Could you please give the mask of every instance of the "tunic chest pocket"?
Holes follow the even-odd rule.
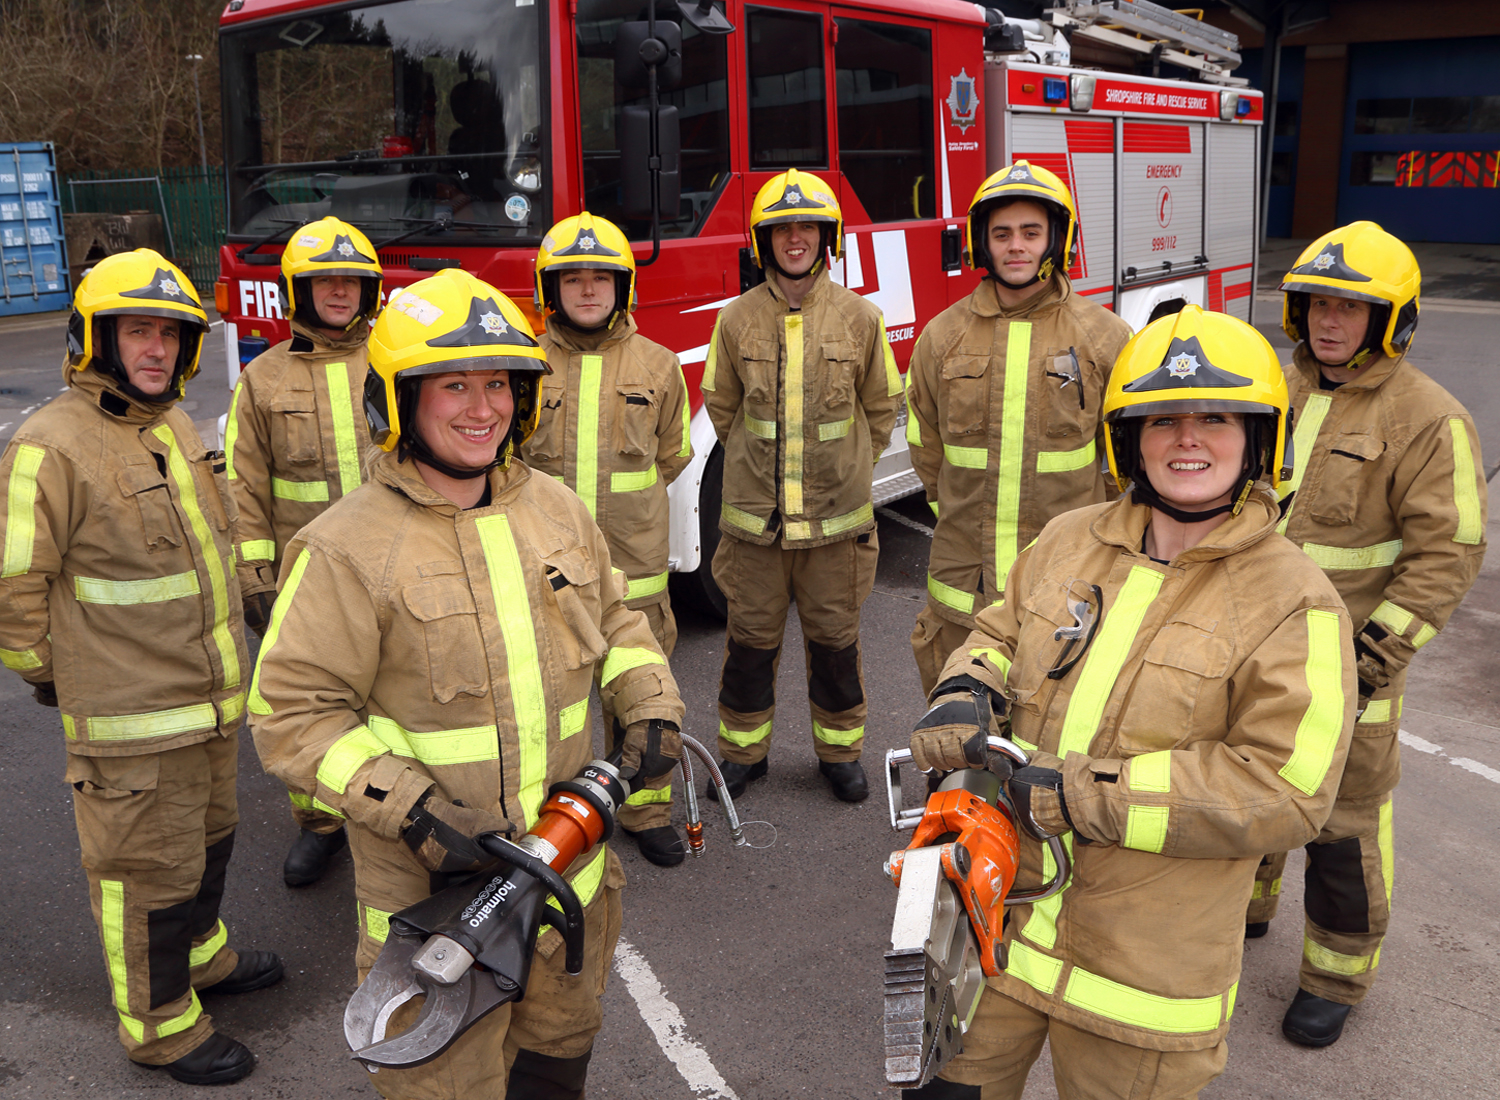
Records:
[[[525,445],[525,457],[546,466],[550,472],[553,468],[549,465],[562,457],[566,430],[565,415],[565,384],[560,373],[544,378],[541,396],[541,406],[537,428]]]
[[[598,569],[580,547],[550,555],[542,562],[547,585],[544,594],[552,629],[561,649],[564,667],[571,670],[591,666],[603,656],[609,646],[599,629],[600,598]]]
[[[948,435],[961,436],[984,432],[988,418],[988,370],[990,359],[990,349],[961,347],[942,364],[942,377],[945,383],[946,404],[943,413],[943,428]]]
[[[488,680],[484,648],[479,628],[477,610],[466,579],[456,576],[440,576],[404,587],[402,595],[407,609],[421,624],[426,648],[430,681],[434,699],[440,703],[448,703],[461,693],[481,698],[487,694]]]
[[[755,409],[755,415],[764,417],[768,409],[770,413],[769,419],[775,420],[778,398],[780,355],[780,347],[777,341],[760,338],[745,338],[741,344],[741,380],[747,402]]]
[[[1183,615],[1164,625],[1149,644],[1128,705],[1120,721],[1119,745],[1130,754],[1167,750],[1194,738],[1195,721],[1201,726],[1204,721],[1204,710],[1213,706],[1213,692],[1222,691],[1224,678],[1228,673],[1232,647],[1228,638],[1216,636],[1219,621]]]
[[[1006,680],[1016,707],[1031,710],[1040,718],[1042,704],[1056,691],[1055,682],[1049,679],[1048,672],[1062,661],[1065,648],[1070,656],[1078,654],[1078,642],[1069,650],[1067,640],[1055,637],[1059,630],[1074,626],[1074,619],[1067,609],[1069,588],[1061,581],[1045,580],[1023,598],[1021,623],[1014,661]],[[1076,581],[1074,587],[1082,593],[1088,592],[1088,585]]]
[[[1385,493],[1373,491],[1374,472],[1377,461],[1385,450],[1385,442],[1366,433],[1342,433],[1332,439],[1315,496],[1309,503],[1310,516],[1322,522],[1333,525],[1347,525],[1354,521],[1361,498],[1368,494],[1384,501]]]
[[[148,456],[130,456],[140,460],[131,464],[117,474],[117,484],[126,502],[126,516],[134,511],[142,528],[144,543],[150,553],[182,546],[184,542],[183,530],[165,478]]]
[[[1051,439],[1067,439],[1081,442],[1093,438],[1099,410],[1088,411],[1086,407],[1085,379],[1094,375],[1093,363],[1078,357],[1074,349],[1066,348],[1059,352],[1051,350],[1043,361],[1044,379],[1048,400],[1045,406],[1045,435]]]
[[[823,402],[830,411],[841,411],[853,404],[858,360],[858,355],[854,342],[848,339],[824,339],[821,344],[825,375],[821,389]]]
[[[314,395],[311,391],[292,391],[276,397],[271,404],[272,462],[276,464],[284,463],[291,466],[304,466],[316,464],[321,458],[320,432]]]
[[[622,454],[638,456],[656,453],[656,431],[659,415],[660,394],[645,383],[620,382],[617,386],[615,436],[616,449]]]

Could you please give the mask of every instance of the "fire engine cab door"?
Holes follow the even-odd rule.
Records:
[[[1164,265],[1180,268],[1201,263],[1204,255],[1204,124],[1127,120],[1123,121],[1121,168],[1122,177],[1121,270],[1135,267],[1137,280],[1170,276],[1175,273]]]

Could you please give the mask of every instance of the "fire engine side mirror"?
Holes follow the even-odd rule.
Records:
[[[660,17],[656,22],[654,40],[649,32],[649,24],[645,21],[624,22],[617,28],[615,40],[615,78],[625,89],[643,91],[647,88],[649,66],[654,63],[657,68],[657,86],[659,91],[671,90],[680,84],[682,77],[681,29],[678,24]]]
[[[622,203],[626,216],[650,218],[652,212],[651,131],[653,112],[646,106],[626,105],[621,110],[620,137]],[[676,220],[679,215],[680,195],[680,124],[677,106],[659,105],[658,146],[660,158],[658,211],[664,220]]]

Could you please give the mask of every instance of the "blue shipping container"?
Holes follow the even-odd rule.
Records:
[[[51,142],[0,143],[0,316],[64,310],[72,303],[54,148]]]

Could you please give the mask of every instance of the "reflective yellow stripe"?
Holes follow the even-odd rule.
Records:
[[[510,692],[519,744],[520,773],[518,797],[523,814],[523,827],[528,828],[534,823],[546,792],[547,745],[547,714],[537,641],[523,568],[506,514],[481,517],[476,523],[491,580],[492,596],[500,622],[505,649]]]
[[[1293,469],[1290,477],[1279,486],[1278,497],[1283,500],[1300,488],[1312,456],[1317,437],[1331,407],[1332,395],[1324,393],[1312,393],[1308,398],[1295,427],[1293,438]],[[1295,506],[1295,501],[1276,529],[1284,535]]]
[[[3,565],[0,575],[6,578],[25,574],[31,570],[36,530],[35,507],[37,491],[37,477],[46,452],[42,448],[23,443],[17,449],[8,487],[7,520]]]
[[[1387,600],[1381,602],[1370,615],[1371,620],[1385,626],[1398,635],[1405,635],[1415,617],[1412,613]]]
[[[1030,322],[1010,322],[1007,340],[1001,435],[997,467],[994,576],[996,589],[1003,589],[1010,568],[1018,554],[1019,519],[1024,450],[1026,437],[1026,400],[1032,326]]]
[[[775,440],[777,433],[777,426],[775,421],[762,420],[751,416],[746,412],[743,418],[747,432],[757,437],[768,440]]]
[[[560,739],[565,739],[582,731],[585,727],[587,720],[589,699],[587,697],[562,709],[560,713]]]
[[[1112,607],[1100,627],[1094,646],[1084,660],[1082,669],[1069,700],[1056,755],[1065,758],[1070,751],[1087,753],[1132,643],[1138,638],[1141,624],[1164,579],[1164,575],[1144,566],[1133,566]]]
[[[1128,785],[1131,792],[1170,793],[1171,753],[1168,749],[1134,757],[1128,763]]]
[[[851,416],[840,421],[819,423],[818,428],[818,440],[825,442],[840,439],[848,435],[853,423],[853,417]]]
[[[823,536],[831,536],[842,533],[874,521],[873,503],[867,503],[848,513],[828,519],[823,520],[821,524]]]
[[[432,767],[499,760],[499,737],[496,725],[429,731],[408,731],[387,716],[369,715],[366,725],[369,731],[395,755],[417,760]]]
[[[1473,453],[1470,446],[1466,424],[1461,418],[1454,417],[1448,420],[1453,447],[1454,465],[1453,484],[1455,505],[1458,515],[1458,526],[1452,541],[1459,544],[1478,545],[1483,537],[1483,522]]]
[[[239,687],[242,678],[236,642],[229,629],[228,581],[232,574],[230,564],[220,557],[213,533],[198,500],[194,475],[181,450],[175,435],[169,427],[163,425],[153,429],[153,434],[169,448],[168,463],[169,473],[176,485],[181,506],[198,541],[209,579],[214,609],[212,634],[224,668],[224,688]]]
[[[286,613],[290,607],[309,561],[308,550],[302,549],[274,605],[268,627],[260,648],[256,669],[252,679],[249,701],[250,712],[260,715],[271,714],[271,708],[260,693],[259,686],[261,672],[267,657],[274,649],[279,638],[279,632]]]
[[[366,762],[389,752],[391,747],[364,725],[355,727],[341,737],[328,749],[318,767],[316,777],[319,784],[338,794],[343,794],[354,775]]]
[[[720,326],[722,319],[722,313],[717,316],[708,345],[704,368],[700,382],[700,391],[715,391],[717,351]]]
[[[973,615],[975,596],[939,581],[929,573],[927,580],[927,587],[930,595],[939,603],[965,615]]]
[[[144,1042],[144,1025],[129,1014],[128,979],[124,943],[124,883],[116,880],[101,880],[101,936],[108,964],[114,1004],[121,1021],[127,1031],[137,1043]]]
[[[1216,1031],[1225,1017],[1225,995],[1196,998],[1171,998],[1144,992],[1076,967],[1070,973],[1063,997],[1064,1002],[1114,1021],[1139,1028],[1175,1034]],[[1238,983],[1228,994],[1231,1006]]]
[[[297,482],[272,476],[272,497],[299,502],[325,502],[329,500],[329,489],[327,483],[323,481]]]
[[[861,726],[850,730],[838,730],[825,727],[814,719],[813,726],[814,738],[828,744],[843,746],[852,745],[863,738],[865,726]]]
[[[787,521],[784,526],[784,536],[786,541],[810,540],[813,536],[812,522],[807,521]]]
[[[1339,616],[1334,612],[1311,609],[1307,610],[1308,646],[1305,674],[1310,700],[1297,729],[1293,754],[1278,774],[1309,797],[1318,790],[1327,775],[1341,733],[1344,714],[1344,697],[1342,687],[1341,633]]]
[[[275,541],[270,539],[261,540],[247,540],[241,543],[238,548],[241,561],[272,561],[275,557]]]
[[[191,967],[198,967],[211,961],[222,947],[227,944],[227,929],[223,922],[219,919],[214,933],[207,941],[190,949],[189,963]]]
[[[1380,852],[1382,873],[1388,909],[1391,905],[1394,873],[1393,822],[1393,802],[1389,794],[1379,810],[1378,831],[1378,847]]]
[[[668,585],[669,571],[664,571],[654,576],[644,577],[631,579],[627,578],[625,584],[625,599],[630,600],[655,595],[665,591]]]
[[[988,460],[988,450],[983,447],[965,447],[944,443],[944,460],[953,466],[968,469],[984,470],[987,466]]]
[[[1437,636],[1438,631],[1430,624],[1424,623],[1414,636],[1411,643],[1415,649],[1419,650]]]
[[[234,464],[234,454],[239,431],[238,420],[238,401],[245,387],[242,381],[234,389],[227,417],[225,433],[225,470],[227,480],[237,480]]]
[[[311,812],[314,808],[314,800],[312,796],[306,795],[292,790],[288,790],[289,799],[293,806],[298,809]]]
[[[219,723],[218,713],[210,702],[152,712],[114,716],[85,717],[72,715],[75,728],[84,728],[89,740],[98,741],[142,739],[173,735],[217,727]]]
[[[764,533],[766,525],[766,521],[727,502],[723,502],[721,506],[721,517],[733,526],[740,528],[758,536]]]
[[[594,900],[602,883],[607,864],[606,854],[607,848],[601,844],[596,856],[569,881],[580,903],[586,907]],[[562,907],[550,896],[547,902],[560,911]]]
[[[1163,850],[1168,831],[1170,810],[1169,806],[1140,806],[1132,805],[1128,807],[1126,830],[1122,845],[1127,848],[1159,854]]]
[[[1301,544],[1303,551],[1323,570],[1357,570],[1388,567],[1394,564],[1403,547],[1402,539],[1392,541],[1371,546],[1347,548],[1308,543]]]
[[[225,725],[236,724],[243,715],[246,701],[246,694],[241,692],[228,699],[221,701],[219,705],[222,721]]]
[[[1255,881],[1252,893],[1252,900],[1262,900],[1266,895],[1264,888],[1265,884],[1260,881]],[[1280,895],[1282,880],[1278,877],[1272,881],[1269,892],[1270,896],[1275,896]]]
[[[331,415],[338,461],[341,495],[347,495],[360,485],[361,479],[357,438],[353,410],[353,403],[346,362],[328,363],[325,368],[330,397]]]
[[[0,662],[7,668],[18,671],[28,670],[42,667],[43,663],[34,650],[15,651],[0,648]]]
[[[580,357],[581,367],[575,437],[575,490],[586,506],[591,516],[597,516],[599,424],[603,358],[599,355],[587,354]]]
[[[601,674],[601,684],[607,685],[620,675],[639,667],[649,665],[665,665],[665,661],[661,654],[651,649],[624,647],[612,647],[606,655]]]
[[[1378,967],[1379,949],[1371,956],[1358,956],[1339,953],[1316,943],[1305,935],[1304,940],[1304,957],[1317,969],[1328,973],[1351,977],[1366,973]]]
[[[363,905],[366,935],[377,942],[383,943],[387,941],[389,933],[389,921],[392,914],[367,905]]]
[[[740,747],[747,747],[765,740],[770,735],[772,728],[772,721],[768,720],[760,726],[748,731],[731,730],[721,721],[719,735],[724,739]]]
[[[984,648],[974,648],[969,651],[971,656],[986,659],[998,670],[1003,678],[1007,678],[1012,662],[996,649],[986,647]]]
[[[923,447],[920,425],[911,401],[910,391],[912,384],[912,371],[909,369],[905,379],[907,417],[905,431],[905,437],[910,447]]]
[[[1051,996],[1055,991],[1064,965],[1063,961],[1044,954],[1019,941],[1012,941],[1008,946],[1008,958],[1005,973],[1022,980],[1045,995]]]
[[[783,486],[786,516],[802,515],[805,510],[803,495],[805,402],[804,348],[803,319],[800,313],[787,315],[784,320],[786,344],[785,396],[786,437],[783,452]]]
[[[683,390],[682,419],[682,440],[678,453],[678,457],[689,457],[692,453],[692,448],[690,435],[691,429],[691,414],[690,403],[687,398],[685,378],[679,365],[679,380]]]
[[[1371,700],[1365,707],[1358,720],[1358,724],[1384,724],[1392,720],[1393,713],[1393,699],[1388,699]],[[1399,706],[1399,699],[1394,701]]]
[[[1082,447],[1066,451],[1044,451],[1037,453],[1037,473],[1069,472],[1085,468],[1093,464],[1096,458],[1096,441],[1092,439]]]
[[[147,604],[163,602],[199,594],[200,590],[198,575],[194,570],[164,577],[119,581],[78,576],[74,578],[75,595],[80,602],[119,606]]]
[[[935,518],[940,518],[940,503],[936,501],[929,501],[929,506]]]
[[[1031,915],[1021,933],[1040,946],[1050,950],[1056,948],[1057,934],[1057,918],[1060,912],[1064,890],[1033,905]],[[1043,848],[1043,880],[1050,880],[1057,872],[1058,868],[1050,849]],[[1065,848],[1070,858],[1073,850],[1073,836],[1070,831],[1062,836]]]
[[[201,1015],[201,1006],[195,990],[189,990],[190,1003],[189,1008],[177,1017],[157,1026],[157,1038],[165,1038],[169,1036],[189,1029],[196,1023]]]
[[[658,483],[658,470],[654,463],[650,468],[644,471],[628,471],[612,472],[610,490],[616,493],[639,491],[647,489]]]
[[[648,788],[636,791],[627,798],[626,804],[636,806],[671,803],[671,788],[669,784],[662,788],[653,790]]]
[[[892,350],[884,324],[883,314],[880,320],[880,337],[887,382],[887,396],[894,396],[903,392],[903,381]]]

